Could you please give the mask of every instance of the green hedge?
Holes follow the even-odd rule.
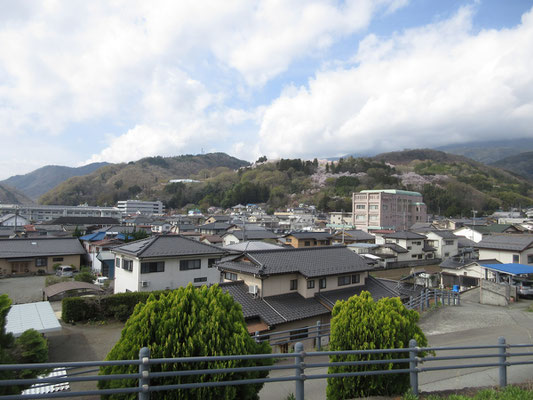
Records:
[[[146,303],[150,295],[154,295],[157,300],[161,295],[168,291],[155,291],[153,292],[129,292],[90,298],[82,297],[72,297],[64,298],[62,302],[62,319],[66,322],[76,322],[89,320],[116,319],[122,321],[126,321],[133,312],[135,306],[139,303]]]

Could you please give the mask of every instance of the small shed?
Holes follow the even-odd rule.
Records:
[[[61,326],[49,302],[47,300],[42,302],[21,304],[11,306],[7,316],[5,329],[7,333],[11,333],[16,337],[20,336],[25,331],[29,329],[34,329],[41,333],[47,333],[61,330]]]

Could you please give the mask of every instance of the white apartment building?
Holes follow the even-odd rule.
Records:
[[[357,228],[365,231],[372,230],[390,230],[401,231],[409,229],[415,222],[425,222],[427,218],[427,208],[420,193],[409,191],[391,189],[389,190],[365,190],[352,194],[352,224]]]
[[[164,204],[160,201],[151,201],[129,200],[125,200],[117,202],[117,207],[122,214],[130,214],[137,213],[149,215],[158,214],[163,214],[164,210]]]
[[[82,205],[78,206],[48,205],[29,205],[7,204],[0,204],[0,214],[17,213],[19,217],[22,217],[32,222],[42,222],[51,221],[60,217],[109,217],[121,220],[121,214],[118,208],[114,207],[102,207]]]

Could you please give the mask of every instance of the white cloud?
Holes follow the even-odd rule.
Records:
[[[319,72],[305,87],[288,89],[265,110],[260,132],[260,150],[271,157],[288,156],[312,157],[322,155],[385,151],[406,148],[432,147],[452,142],[532,136],[533,79],[531,75],[531,60],[533,56],[533,11],[524,15],[521,24],[513,29],[472,31],[472,9],[463,8],[451,19],[383,38],[370,35],[362,42],[354,60],[357,64],[353,67]]]

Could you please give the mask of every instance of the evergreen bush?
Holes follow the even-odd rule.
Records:
[[[139,350],[143,347],[149,347],[153,358],[208,356],[269,353],[271,349],[268,343],[257,344],[248,333],[240,305],[228,294],[223,292],[218,286],[195,288],[190,283],[187,287],[161,294],[159,299],[152,295],[145,304],[138,304],[122,331],[120,339],[107,356],[106,360],[130,360],[139,358]],[[257,399],[261,384],[220,387],[209,387],[158,392],[152,392],[151,399]],[[212,374],[156,378],[151,378],[151,385],[157,385],[262,378],[268,375],[267,371]],[[272,360],[227,360],[229,361],[211,362],[156,364],[151,366],[151,371],[155,372],[242,367],[271,364]],[[97,384],[100,389],[137,386],[137,379],[101,381]],[[138,366],[109,366],[101,368],[100,374],[113,374],[138,373]],[[136,399],[136,394],[107,397],[113,399],[120,398]]]
[[[420,315],[415,311],[406,309],[398,298],[384,298],[375,303],[369,292],[364,291],[358,296],[354,296],[347,300],[337,302],[332,312],[330,347],[330,351],[408,348],[410,339],[415,339],[420,347],[427,346],[427,339],[417,324]],[[328,378],[327,389],[327,398],[331,400],[348,399],[380,395],[388,396],[405,393],[409,388],[409,374],[400,374],[374,375],[339,378]],[[382,353],[358,355],[340,355],[330,356],[330,362],[380,360],[385,360],[409,358],[408,352],[401,353]],[[341,373],[367,371],[400,369],[408,368],[408,363],[391,363],[386,364],[351,366],[339,366],[329,367],[328,373]]]
[[[92,319],[97,319],[99,315],[97,307],[93,299],[86,299],[78,297],[67,297],[62,300],[62,320],[66,322],[75,322]]]

